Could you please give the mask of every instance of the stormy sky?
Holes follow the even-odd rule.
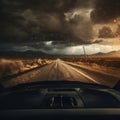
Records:
[[[104,52],[112,50],[111,48],[118,50],[120,43],[120,0],[0,0],[0,51],[6,50],[27,51],[25,50],[43,51],[47,53],[64,53],[69,54],[72,50],[74,54],[78,54],[78,50],[81,55],[82,53],[81,46],[85,44],[88,54],[93,53],[92,51],[100,52],[100,51]],[[115,47],[110,47],[113,46]],[[67,49],[72,49],[70,50]]]

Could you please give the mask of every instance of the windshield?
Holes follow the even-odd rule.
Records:
[[[21,84],[29,83],[33,82],[50,81],[74,81],[90,84],[96,84],[101,85],[108,86],[113,88],[120,80],[120,14],[120,1],[116,0],[0,0],[0,17],[1,15],[0,24],[0,84],[5,87],[12,87]]]

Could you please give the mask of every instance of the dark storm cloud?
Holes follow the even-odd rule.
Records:
[[[117,27],[117,29],[115,35],[119,37],[120,35],[120,23]]]
[[[81,0],[10,0],[1,0],[0,3],[0,17],[1,15],[0,24],[1,22],[0,29],[0,38],[2,42],[7,42],[5,41],[12,42],[26,42],[33,42],[33,37],[35,41],[44,40],[52,40],[57,41],[64,40],[68,41],[69,40],[74,42],[75,41],[79,41],[79,43],[84,43],[84,40],[81,40],[85,37],[80,35],[79,36],[73,31],[77,30],[79,30],[75,27],[78,26],[78,22],[74,23],[75,24],[69,22],[65,20],[65,13],[73,11],[74,9],[89,8],[93,5],[92,4],[91,0],[85,0],[87,1]],[[77,21],[81,21],[81,18],[79,17],[80,19]]]
[[[94,9],[92,13],[91,12],[91,17],[94,23],[104,23],[111,22],[111,20],[113,20],[120,16],[120,1],[118,0],[95,0],[94,7]]]
[[[99,30],[99,37],[102,38],[111,38],[115,37],[113,32],[110,27],[108,27],[104,26],[103,28]]]
[[[53,44],[58,44],[60,43],[68,45],[85,44],[90,44],[94,43],[91,40],[93,36],[92,29],[92,24],[91,20],[95,23],[104,23],[114,19],[119,16],[120,7],[120,3],[119,0],[1,0],[0,3],[0,42],[9,42],[18,43],[22,42],[24,43],[50,40],[54,41]],[[87,17],[90,9],[92,12],[91,17],[91,19]],[[76,10],[78,12],[75,14]]]
[[[103,40],[96,40],[92,42],[92,44],[99,43],[103,42]]]
[[[23,26],[24,19],[21,15],[17,14],[17,5],[15,5],[11,3],[6,0],[1,0],[0,3],[0,19],[1,17],[0,22],[0,38],[1,38],[0,40],[5,42],[6,41],[13,39],[18,39],[19,37],[19,39],[24,37],[27,36],[26,31],[25,33],[24,24]]]

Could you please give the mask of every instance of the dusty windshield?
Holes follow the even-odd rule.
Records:
[[[0,0],[0,13],[1,17],[0,22],[0,84],[6,87],[9,87],[17,85],[31,82],[46,81],[59,81],[63,80],[68,81],[79,81],[85,83],[93,83],[113,87],[117,84],[120,79],[120,17],[120,0]]]

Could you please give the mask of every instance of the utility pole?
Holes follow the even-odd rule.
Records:
[[[83,47],[84,56],[86,56],[86,52],[84,44]]]

